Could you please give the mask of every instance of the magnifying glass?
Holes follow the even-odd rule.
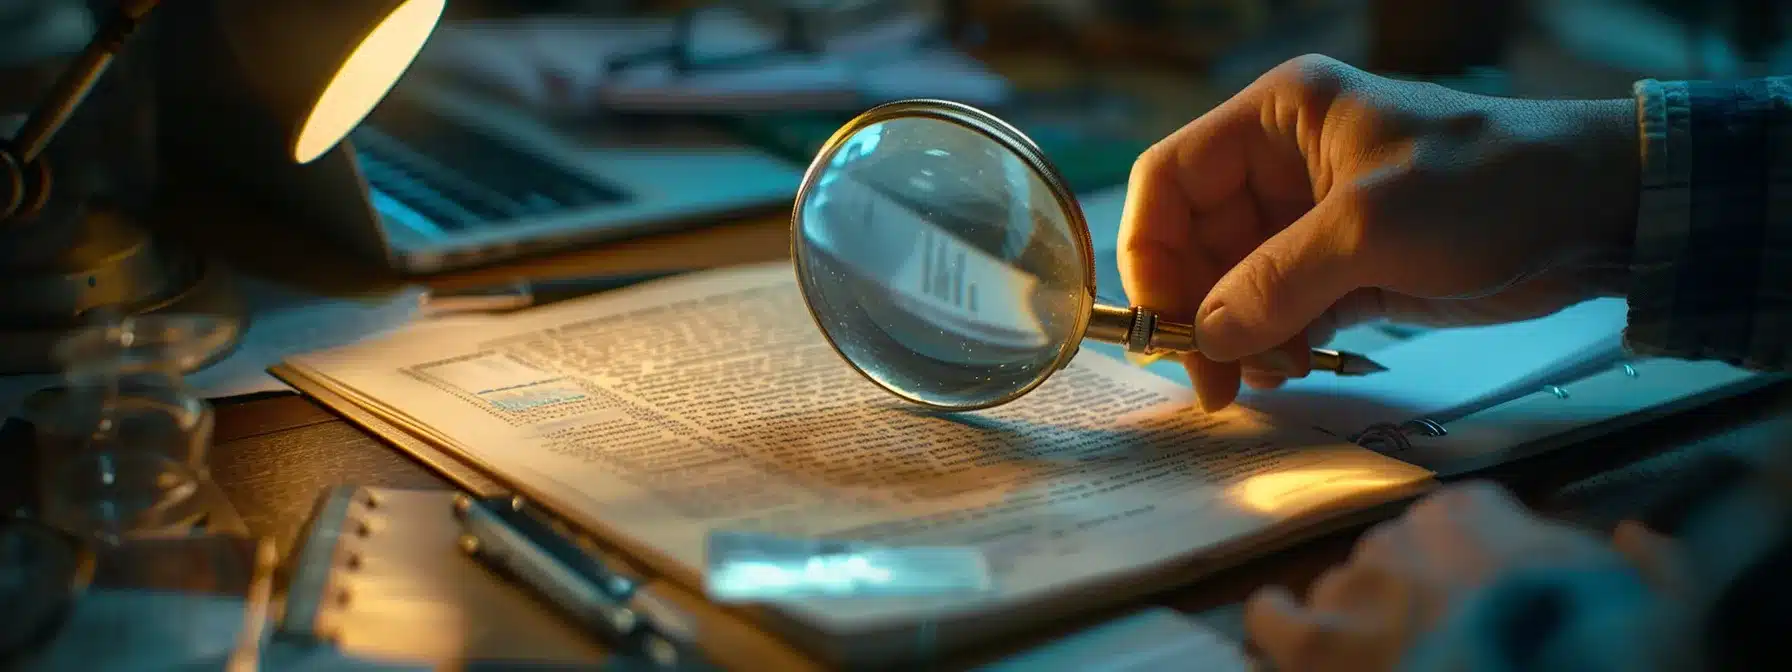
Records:
[[[1032,391],[1073,359],[1083,339],[1123,345],[1128,353],[1171,356],[1196,352],[1193,326],[1161,319],[1152,308],[1098,301],[1093,248],[1084,215],[1061,176],[1025,134],[987,112],[947,100],[910,100],[879,105],[854,118],[829,139],[806,172],[793,211],[792,252],[801,290],[814,320],[834,349],[865,377],[904,400],[940,411],[971,411],[1008,403]],[[1360,376],[1383,369],[1360,355],[1313,349],[1313,370]]]

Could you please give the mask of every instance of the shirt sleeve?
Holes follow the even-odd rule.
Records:
[[[1632,255],[1626,347],[1637,355],[1716,360],[1756,369],[1783,370],[1792,367],[1792,171],[1792,77],[1775,77],[1735,82],[1666,82],[1648,79],[1635,85],[1642,154],[1639,217]]]

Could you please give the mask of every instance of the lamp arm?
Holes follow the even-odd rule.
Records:
[[[98,80],[109,67],[124,44],[142,24],[145,17],[159,4],[161,0],[121,0],[118,10],[96,32],[85,48],[59,77],[44,100],[34,109],[11,143],[10,152],[18,167],[28,166],[39,157],[54,135],[67,121],[86,98]]]

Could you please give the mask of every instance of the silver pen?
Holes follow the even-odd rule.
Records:
[[[1318,348],[1312,348],[1310,369],[1314,371],[1327,371],[1339,376],[1348,377],[1362,376],[1388,371],[1387,367],[1359,353]],[[1139,354],[1130,351],[1125,353],[1126,360],[1138,366],[1146,366],[1160,359],[1181,354],[1173,351],[1161,350],[1146,354]]]
[[[454,512],[462,526],[461,549],[498,574],[518,582],[604,640],[619,654],[631,656],[657,670],[720,670],[702,657],[690,628],[638,599],[639,583],[573,542],[541,514],[533,511],[521,498],[507,497],[478,499],[463,494],[455,497]]]
[[[1311,352],[1312,360],[1312,369],[1327,371],[1343,376],[1359,376],[1388,371],[1386,367],[1363,355],[1351,352],[1317,348],[1312,348]]]

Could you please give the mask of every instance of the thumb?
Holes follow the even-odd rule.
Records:
[[[1305,215],[1264,242],[1226,273],[1206,296],[1196,316],[1196,344],[1204,356],[1215,361],[1230,361],[1270,350],[1294,337],[1360,284],[1361,269],[1367,267],[1342,234],[1355,229],[1355,214],[1338,197],[1322,201]]]

